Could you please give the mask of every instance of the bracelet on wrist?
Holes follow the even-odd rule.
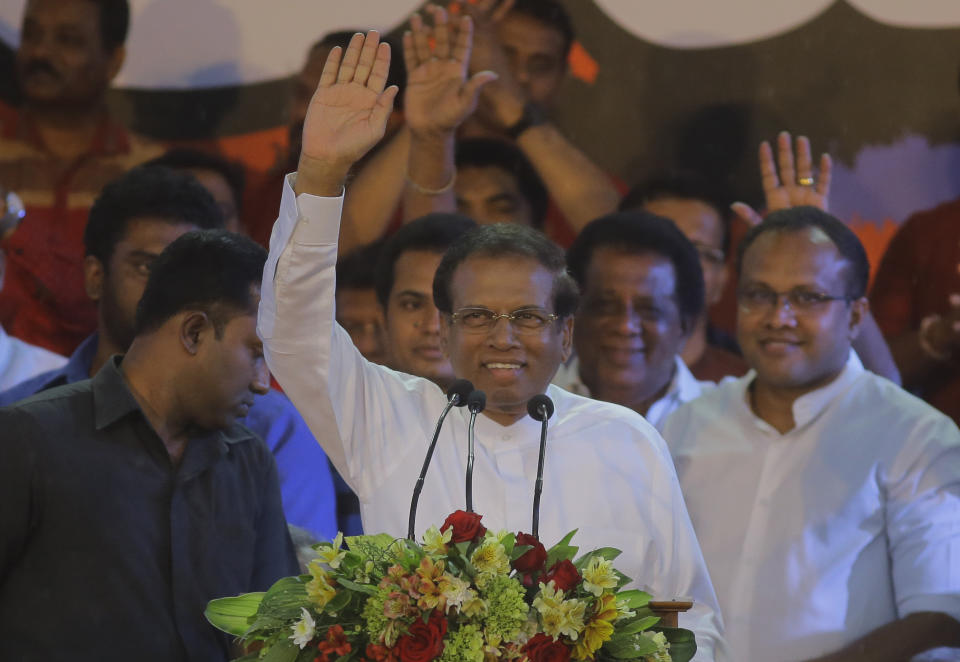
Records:
[[[421,186],[410,178],[409,173],[405,174],[405,183],[418,193],[427,196],[437,196],[448,192],[453,188],[456,181],[456,170],[454,170],[448,183],[439,189],[432,189]]]
[[[934,325],[942,321],[941,315],[933,314],[924,318],[921,322],[918,338],[920,348],[924,354],[933,359],[939,361],[949,361],[952,357],[952,351],[940,351],[930,343],[928,336],[929,332]]]

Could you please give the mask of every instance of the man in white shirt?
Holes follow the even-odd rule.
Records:
[[[704,282],[697,250],[671,220],[641,210],[614,213],[587,224],[567,253],[568,268],[584,294],[576,319],[574,342],[577,356],[562,367],[553,383],[578,394],[626,406],[641,414],[660,431],[668,415],[683,403],[694,399],[713,383],[696,381],[679,354],[704,307]]]
[[[67,363],[67,358],[43,348],[28,343],[8,335],[0,325],[0,393],[24,381],[41,373],[59,368]],[[2,287],[5,262],[4,254],[0,250],[0,290]],[[5,212],[5,206],[0,195],[0,212]]]
[[[687,504],[719,595],[734,660],[899,661],[938,647],[960,648],[960,434],[951,420],[887,380],[865,370],[850,348],[867,311],[868,260],[857,238],[840,221],[811,206],[777,211],[748,233],[741,245],[738,298],[738,339],[752,371],[743,378],[728,381],[672,414],[665,427]],[[935,659],[959,659],[957,650]]]
[[[697,601],[693,610],[681,617],[681,625],[695,631],[700,649],[696,660],[710,660],[719,646],[721,625],[712,590],[665,445],[655,430],[635,413],[615,405],[588,400],[548,385],[570,348],[577,287],[565,272],[562,252],[537,232],[514,224],[481,228],[450,247],[437,272],[433,295],[441,315],[441,339],[455,373],[486,392],[488,406],[476,424],[476,457],[473,480],[475,509],[493,529],[529,530],[540,426],[525,413],[529,398],[546,390],[556,405],[546,459],[540,531],[548,544],[579,526],[576,542],[584,549],[608,545],[624,550],[617,565],[640,585],[666,600],[688,594]],[[259,325],[268,363],[313,430],[319,433],[332,461],[360,498],[365,530],[405,534],[409,501],[432,431],[447,398],[434,383],[366,362],[334,320],[333,291],[343,184],[349,168],[382,136],[396,88],[384,90],[390,50],[373,34],[355,36],[345,53],[332,52],[305,122],[301,160],[296,176],[288,178],[264,276]],[[457,408],[445,423],[420,500],[417,534],[463,506],[468,414]],[[442,111],[469,114],[478,90],[463,81],[464,65]],[[469,57],[469,33],[464,22],[452,53],[443,39],[437,39],[436,60],[443,64]]]

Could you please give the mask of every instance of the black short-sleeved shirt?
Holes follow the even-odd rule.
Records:
[[[47,391],[0,412],[0,659],[22,661],[210,662],[229,658],[229,637],[216,631],[202,616],[207,602],[214,598],[265,589],[282,576],[298,573],[296,560],[285,523],[274,462],[266,446],[242,425],[190,439],[179,466],[174,467],[162,442],[147,421],[125,383],[117,360],[110,360],[93,379]]]

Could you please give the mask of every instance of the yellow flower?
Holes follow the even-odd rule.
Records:
[[[332,579],[323,567],[315,560],[308,565],[308,570],[313,579],[306,584],[306,591],[309,599],[321,609],[336,595],[336,590],[332,584]]]
[[[446,554],[448,550],[447,545],[451,540],[453,532],[453,528],[449,527],[442,534],[436,526],[431,526],[424,534],[424,540],[423,547],[428,553],[441,555]]]
[[[505,551],[504,547],[499,541],[494,538],[486,538],[474,552],[471,557],[471,562],[480,574],[509,574],[510,570],[510,563]]]
[[[545,584],[541,582],[539,585],[540,591],[535,598],[532,604],[539,612],[544,613],[545,610],[559,608],[563,600],[563,591],[556,588],[556,584],[552,582]]]
[[[585,660],[592,659],[594,654],[606,641],[610,639],[614,631],[613,621],[617,620],[618,614],[615,595],[603,595],[596,603],[594,615],[584,628],[579,641],[575,644],[572,656],[574,660]]]
[[[324,546],[317,550],[317,560],[333,569],[338,569],[342,561],[346,555],[346,551],[341,549],[343,542],[343,533],[339,531],[336,537],[330,546]]]
[[[588,562],[582,573],[583,579],[583,585],[586,590],[596,596],[600,596],[604,589],[615,589],[619,580],[613,569],[612,562],[600,556],[592,556]]]

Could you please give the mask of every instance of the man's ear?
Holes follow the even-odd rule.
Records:
[[[99,302],[102,297],[105,278],[105,268],[102,262],[98,258],[88,254],[84,259],[83,267],[84,269],[84,283],[87,296],[95,302]]]
[[[125,46],[121,45],[116,48],[108,57],[107,70],[108,80],[112,82],[119,73],[125,60],[126,53]]]
[[[849,327],[850,331],[850,340],[852,341],[858,337],[864,322],[869,312],[869,303],[867,297],[862,297],[851,302]]]
[[[200,350],[202,344],[213,335],[213,326],[209,317],[206,313],[198,311],[191,311],[182,315],[179,325],[179,335],[181,344],[187,352],[192,355],[196,355]]]
[[[561,335],[562,351],[561,356],[563,364],[567,362],[572,354],[573,346],[573,340],[575,317],[571,314],[558,322],[561,326],[560,331]]]

